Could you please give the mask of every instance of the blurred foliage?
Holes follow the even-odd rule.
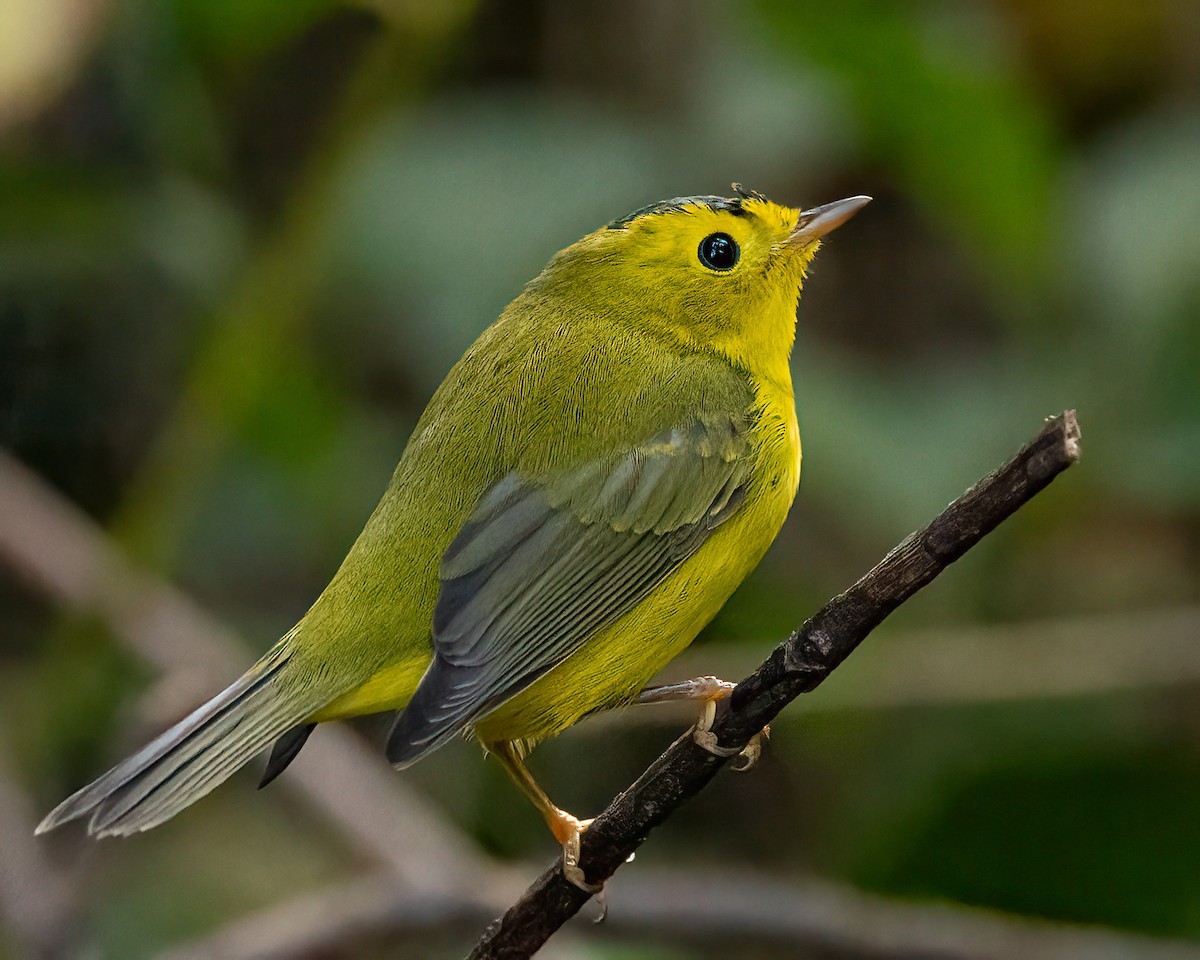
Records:
[[[1200,17],[1190,4],[993,0],[962,3],[616,2],[305,2],[20,3],[0,16],[0,441],[103,522],[132,554],[162,571],[265,647],[312,602],[370,511],[420,409],[450,364],[555,250],[615,216],[663,196],[722,192],[734,178],[788,203],[870,192],[877,201],[822,252],[802,303],[794,368],[807,459],[798,508],[775,549],[700,642],[763,650],[1025,438],[1039,417],[1076,405],[1083,423],[1085,463],[900,612],[856,657],[896,632],[930,624],[1005,623],[1196,604],[1200,590],[1200,143]],[[1196,808],[1200,795],[1200,723],[1189,699],[1147,692],[1059,701],[818,712],[783,720],[760,772],[718,785],[672,820],[645,855],[703,862],[725,854],[786,874],[808,866],[877,890],[1199,938]],[[354,869],[343,849],[277,793],[251,797],[244,777],[164,829],[112,852],[97,873],[77,938],[84,953],[132,958]],[[38,802],[47,805],[143,737],[135,702],[148,679],[95,624],[64,618],[12,584],[1,582],[0,717]],[[543,828],[495,766],[457,745],[410,774],[489,849],[509,857],[549,852]],[[552,793],[571,810],[593,811],[662,747],[663,729],[583,728],[538,751]]]

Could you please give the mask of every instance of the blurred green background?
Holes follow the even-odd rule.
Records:
[[[672,674],[749,670],[781,637],[1065,407],[1079,409],[1085,460],[884,625],[827,684],[783,717],[756,773],[722,778],[653,837],[637,861],[710,870],[719,862],[786,878],[816,874],[894,897],[946,901],[1200,941],[1200,254],[1200,6],[1171,0],[923,0],[911,3],[666,0],[377,1],[351,7],[323,0],[7,0],[0,14],[0,444],[99,521],[133,559],[169,580],[247,637],[247,664],[306,610],[365,521],[422,407],[452,362],[557,249],[627,210],[675,194],[726,193],[732,179],[796,206],[866,192],[877,199],[821,252],[801,304],[793,368],[806,457],[798,505],[769,557]],[[10,918],[0,930],[0,956],[145,957],[287,897],[356,874],[362,859],[280,788],[254,795],[248,772],[152,835],[95,847],[72,835],[40,842],[57,872],[87,876],[40,947]],[[33,809],[44,810],[154,732],[145,699],[158,679],[93,616],[68,612],[7,570],[0,578],[0,760]],[[472,745],[455,745],[403,776],[494,856],[538,865],[554,852],[537,815]],[[581,726],[537,752],[533,765],[559,803],[584,816],[596,811],[685,725],[683,715],[654,712]],[[581,956],[681,957],[670,938],[647,935],[614,948],[601,930],[583,936]],[[436,947],[452,957],[479,932],[467,927]]]

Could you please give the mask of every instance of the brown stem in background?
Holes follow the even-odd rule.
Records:
[[[609,893],[611,912],[604,928],[581,927],[571,942],[563,935],[538,954],[538,960],[568,960],[591,955],[600,933],[606,942],[644,936],[669,945],[680,955],[718,943],[736,944],[735,954],[820,956],[826,960],[1060,960],[1067,958],[1103,958],[1107,960],[1200,960],[1200,944],[1099,927],[1020,917],[957,904],[907,902],[866,893],[817,877],[778,877],[723,865],[716,883],[712,874],[692,869],[641,868],[625,874]],[[157,956],[156,960],[311,960],[316,957],[390,956],[385,948],[397,946],[406,957],[418,943],[422,955],[450,955],[463,929],[489,916],[495,907],[469,890],[450,898],[422,895],[400,889],[391,873],[379,872],[307,894],[234,922],[200,940],[177,946]]]
[[[176,678],[191,678],[162,721],[163,726],[173,722],[246,668],[251,658],[233,634],[183,593],[129,562],[109,536],[91,519],[0,448],[0,564],[8,567],[38,592],[67,607],[93,614],[105,622],[121,645],[176,682]],[[312,742],[281,782],[281,789],[293,791],[328,820],[362,854],[389,867],[413,889],[446,895],[480,879],[493,864],[422,796],[392,774],[378,756],[350,730],[331,726]]]

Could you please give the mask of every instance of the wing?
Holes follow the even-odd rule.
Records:
[[[398,719],[388,742],[388,758],[397,766],[406,766],[440,745],[539,678],[631,608],[697,550],[742,505],[751,467],[746,421],[724,420],[673,428],[643,444],[557,476],[536,478],[508,475],[486,492],[442,559],[440,592],[433,619],[434,658],[412,699]]]

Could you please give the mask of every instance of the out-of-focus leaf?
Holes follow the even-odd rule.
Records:
[[[1200,506],[1200,301],[1200,231],[1200,194],[1195,185],[1200,162],[1200,114],[1189,108],[1141,118],[1111,136],[1079,170],[1073,182],[1062,232],[1062,284],[1085,318],[1088,333],[1075,360],[1090,373],[1084,388],[1092,392],[1098,425],[1107,441],[1096,450],[1108,478],[1126,495],[1167,510],[1178,504]]]
[[[1181,754],[1063,757],[1057,765],[1037,766],[1027,755],[1017,764],[983,772],[948,790],[922,823],[900,842],[890,865],[884,857],[876,868],[887,872],[872,885],[908,895],[934,890],[960,901],[1075,922],[1103,922],[1154,933],[1200,936],[1200,919],[1194,907],[1200,895],[1200,880],[1194,867],[1194,851],[1200,843],[1200,820],[1190,814],[1200,802],[1200,776],[1184,750]]]
[[[146,257],[177,285],[207,305],[228,290],[248,252],[245,221],[227,201],[192,179],[170,178],[150,189],[137,205],[136,224],[139,239]]]
[[[1068,228],[1062,231],[1067,248],[1066,279],[1090,312],[1118,342],[1124,360],[1133,366],[1148,361],[1167,327],[1190,322],[1183,316],[1185,307],[1193,308],[1200,289],[1200,230],[1200,190],[1196,189],[1197,165],[1200,160],[1200,113],[1188,108],[1143,118],[1115,133],[1080,170],[1070,193]]]
[[[80,274],[114,271],[134,251],[137,241],[134,213],[138,193],[126,176],[110,168],[94,167],[85,171],[80,165],[53,163],[3,163],[0,159],[0,280],[10,292],[13,284],[41,280],[57,283]]]
[[[997,12],[979,3],[953,6],[880,4],[862,0],[835,3],[798,4],[785,0],[760,0],[758,5],[775,38],[844,83],[857,109],[862,136],[876,163],[896,171],[914,195],[963,236],[996,277],[1032,284],[1043,276],[1054,205],[1052,193],[1060,165],[1060,148],[1046,110],[1018,69],[1015,57],[1005,47]]]
[[[269,0],[172,0],[170,7],[183,31],[190,39],[217,55],[234,59],[244,59],[278,47],[338,7],[336,0],[293,0],[284,4]]]

